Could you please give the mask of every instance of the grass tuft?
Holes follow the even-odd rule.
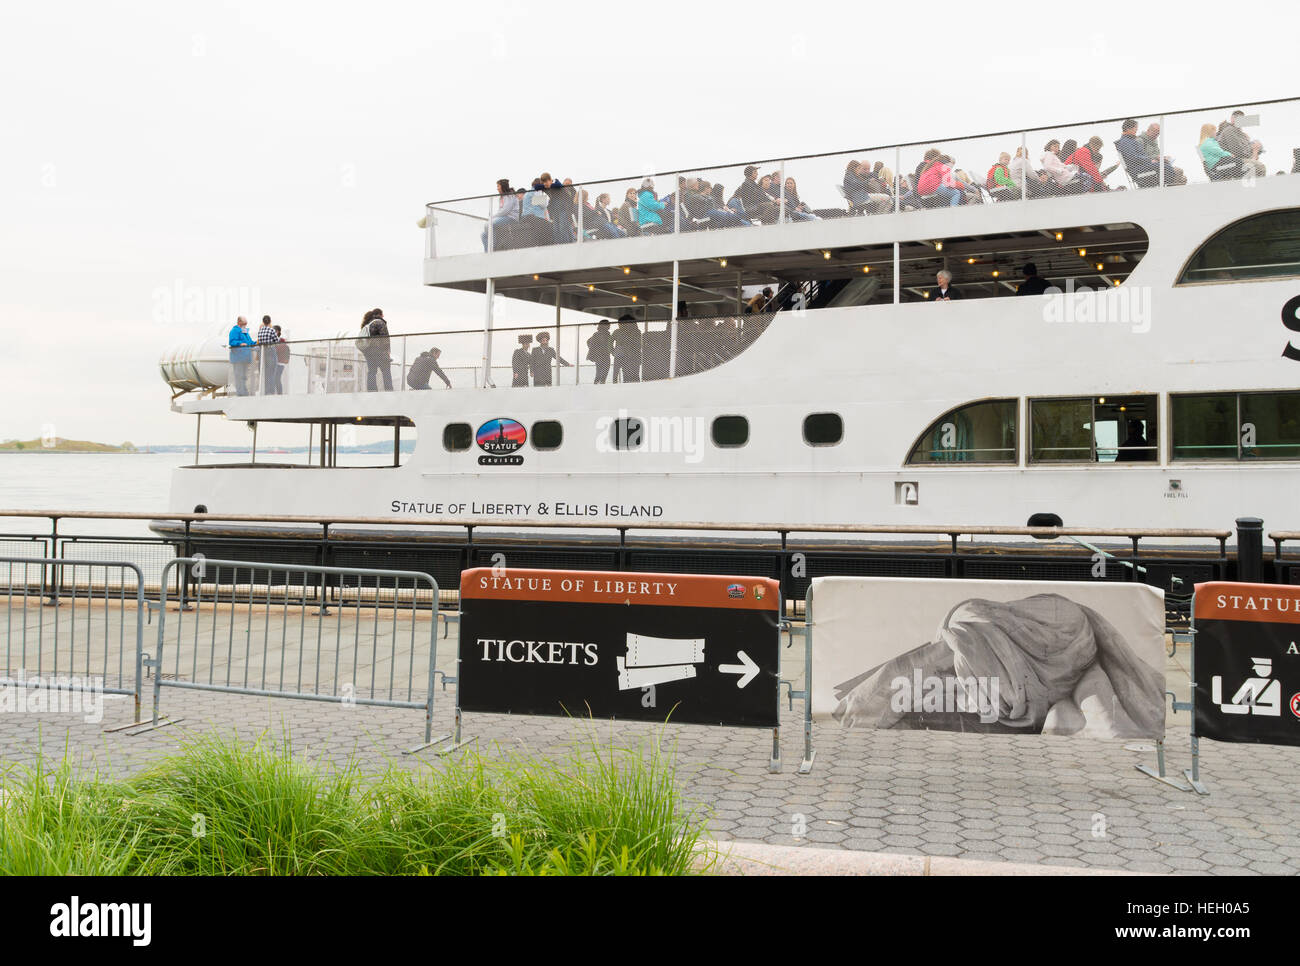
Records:
[[[392,768],[379,775],[366,775],[354,758],[339,766],[296,762],[289,747],[264,738],[251,744],[210,735],[189,741],[179,753],[126,780],[105,782],[80,778],[66,759],[54,770],[42,765],[7,778],[0,802],[0,875],[679,875],[693,872],[702,831],[698,814],[685,810],[677,790],[673,760],[657,746],[626,750],[592,744],[557,763],[530,757],[487,758],[471,749],[441,769],[419,776]]]

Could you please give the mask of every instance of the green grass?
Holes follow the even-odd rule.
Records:
[[[489,759],[470,750],[440,770],[415,775],[392,768],[380,775],[365,774],[354,759],[339,767],[295,762],[290,749],[264,739],[251,745],[212,736],[190,740],[180,753],[127,780],[103,782],[78,776],[68,763],[7,774],[0,812],[0,874],[5,875],[659,875],[689,874],[701,866],[696,852],[703,833],[697,816],[682,807],[671,760],[660,748],[622,750],[594,745],[558,763],[524,757]]]

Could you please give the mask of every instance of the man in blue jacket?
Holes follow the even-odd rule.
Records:
[[[230,332],[228,343],[230,350],[230,360],[234,376],[234,383],[237,396],[248,396],[247,379],[247,370],[252,358],[252,351],[250,347],[256,344],[247,331],[248,320],[241,316]]]

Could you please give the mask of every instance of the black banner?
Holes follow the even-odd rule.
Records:
[[[775,581],[757,578],[563,571],[478,569],[462,573],[458,700],[463,711],[609,718],[731,726],[775,727],[778,723],[779,589]]]
[[[1194,656],[1195,678],[1195,725],[1198,736],[1224,741],[1300,745],[1300,588],[1275,585],[1218,582],[1196,585]]]

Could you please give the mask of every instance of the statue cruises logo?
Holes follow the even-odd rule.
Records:
[[[497,418],[486,422],[479,427],[476,434],[476,443],[485,453],[478,458],[479,465],[522,465],[523,457],[515,452],[522,448],[527,438],[527,431],[521,423],[509,418]]]

